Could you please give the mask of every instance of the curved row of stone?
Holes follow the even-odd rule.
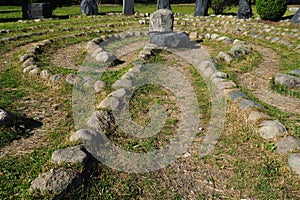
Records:
[[[103,25],[91,26],[82,27],[70,28],[54,29],[49,30],[45,31],[36,32],[32,33],[26,33],[22,35],[18,35],[9,37],[2,38],[0,39],[0,43],[5,43],[11,41],[18,40],[24,38],[29,38],[29,37],[42,35],[50,33],[61,32],[80,31],[84,31],[95,30],[99,29],[98,31],[102,31],[99,28],[109,27],[110,28],[117,26],[120,27],[126,25],[132,25],[136,23],[134,22],[124,22],[120,24],[118,23],[114,24],[112,23]]]
[[[262,23],[257,24],[252,22],[254,20],[241,20],[236,18],[232,16],[223,16],[212,16],[197,18],[193,17],[179,18],[175,18],[175,24],[180,24],[184,31],[191,32],[207,32],[229,34],[234,34],[240,36],[249,36],[255,38],[259,38],[268,40],[273,43],[276,43],[285,45],[292,49],[298,50],[300,49],[300,45],[294,46],[300,38],[299,31],[296,27],[291,29],[282,27],[277,27]],[[285,38],[289,38],[294,39],[291,41]],[[282,25],[288,25],[285,21]],[[274,37],[270,36],[272,35],[277,35]],[[256,19],[254,22],[258,22]],[[217,17],[217,20],[214,18]],[[278,37],[282,36],[283,38]],[[200,37],[201,40],[201,34]]]
[[[35,191],[39,192],[43,194],[50,192],[55,193],[59,193],[77,186],[83,183],[84,179],[84,173],[86,172],[79,173],[72,169],[68,169],[64,170],[60,169],[51,169],[50,171],[42,174],[37,178],[31,182],[30,191]],[[110,112],[102,110],[100,110],[93,113],[87,121],[86,126],[90,129],[81,129],[75,132],[70,138],[71,142],[79,140],[89,140],[93,138],[93,136],[98,135],[101,133],[106,133],[111,131],[115,125],[114,119]],[[84,165],[88,164],[89,161],[93,160],[90,153],[88,153],[84,146],[74,146],[71,147],[54,151],[51,159],[53,164],[60,165],[66,163],[77,164],[79,163]],[[88,42],[87,48],[90,48],[99,42],[99,38],[96,38],[89,43]],[[134,36],[134,33],[128,32],[126,37],[130,37]],[[123,37],[124,33],[119,35],[115,35],[115,37]],[[97,48],[101,48],[98,45]]]
[[[252,110],[249,115],[247,119],[248,122],[258,122],[263,120],[259,125],[258,132],[263,139],[276,141],[275,145],[276,151],[280,154],[286,154],[295,151],[300,151],[300,141],[296,138],[292,136],[288,136],[288,132],[286,128],[283,124],[276,120],[271,120],[270,121],[271,117],[265,113],[257,110]],[[249,97],[238,89],[230,90],[229,91],[227,87],[225,92],[229,100],[239,104],[238,105],[239,109],[248,109],[250,108],[263,109],[263,106],[253,101],[249,100]],[[293,153],[289,155],[288,161],[289,167],[299,175],[300,175],[300,165],[299,167],[300,159],[300,153]],[[234,49],[240,52],[245,52],[244,55],[246,55],[253,49],[249,44],[242,43],[238,40],[236,40],[232,43],[236,43],[229,53],[235,57]],[[230,55],[222,53],[221,56],[219,52],[219,57],[222,57],[226,62],[232,62],[232,57],[227,57]],[[211,37],[208,33],[205,37],[211,39],[218,40],[219,36],[212,34]],[[294,70],[290,73],[294,74],[299,75],[299,70]],[[277,140],[279,136],[284,136],[282,139]],[[225,41],[224,37],[221,41]],[[233,39],[229,40],[233,42]]]
[[[61,74],[54,74],[53,76],[49,70],[41,70],[36,59],[37,54],[43,53],[43,47],[51,45],[52,43],[60,41],[62,39],[76,38],[77,36],[81,36],[90,34],[94,33],[98,33],[98,31],[94,31],[89,33],[81,33],[77,34],[53,38],[49,40],[45,40],[41,42],[36,44],[28,49],[25,54],[20,57],[20,61],[22,62],[23,69],[23,73],[28,75],[30,77],[35,78],[39,77],[43,80],[48,80],[53,83],[59,82],[64,76]],[[96,38],[88,42],[87,47],[86,47],[89,57],[95,58],[95,62],[102,63],[111,63],[117,59],[115,55],[109,52],[105,51],[99,46],[104,42],[111,42],[115,40],[119,40],[136,36],[140,36],[144,35],[144,32],[134,31],[129,31],[118,34],[115,34],[108,37],[104,35],[100,38]],[[99,92],[106,85],[103,81],[99,80],[93,81],[91,77],[85,77],[81,78],[75,74],[68,74],[65,78],[66,83],[73,84],[73,85],[79,83],[83,81],[85,86],[89,87],[93,85],[96,92]],[[114,31],[110,30],[104,32],[108,33],[112,33]]]
[[[3,35],[9,34],[10,33],[23,32],[27,32],[35,30],[39,30],[43,28],[51,29],[52,28],[57,28],[57,24],[56,23],[54,24],[49,23],[45,24],[41,24],[34,26],[21,28],[11,29],[4,29],[0,30],[0,36]],[[100,17],[94,20],[90,20],[80,21],[80,23],[84,24],[93,23],[97,24],[102,22],[106,22],[108,20],[103,18],[103,16],[100,16]],[[66,27],[67,26],[73,28],[71,29],[76,29],[78,24],[78,22],[76,21],[67,21],[69,22],[64,22],[59,24],[59,27]],[[131,18],[126,17],[128,18],[114,18],[114,22],[123,21],[127,21],[131,19]],[[122,22],[121,25],[128,25],[128,22]],[[31,23],[32,22],[36,23],[35,21],[31,20],[25,22]],[[51,19],[47,18],[49,19],[43,19],[42,22],[45,20],[49,21]],[[71,26],[74,25],[75,27]],[[103,19],[101,19],[102,17]],[[65,28],[61,28],[63,29]],[[67,27],[66,29],[68,29]]]

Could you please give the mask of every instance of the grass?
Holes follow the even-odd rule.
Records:
[[[244,119],[247,114],[241,112],[232,104],[228,105],[226,123],[219,142],[212,154],[203,159],[199,159],[197,151],[191,152],[191,156],[185,159],[181,158],[166,168],[155,172],[140,174],[131,174],[120,172],[98,163],[89,166],[85,184],[74,190],[58,195],[49,194],[42,196],[28,192],[30,182],[40,174],[58,166],[53,165],[50,160],[52,152],[57,149],[72,146],[68,139],[71,133],[75,131],[72,115],[72,86],[63,84],[54,86],[41,81],[27,78],[23,76],[18,58],[26,51],[18,49],[24,45],[45,39],[83,32],[89,26],[104,31],[99,34],[108,35],[108,30],[112,29],[116,31],[130,30],[136,27],[141,27],[133,17],[113,16],[108,17],[101,15],[94,18],[81,16],[78,6],[57,8],[54,13],[58,18],[38,22],[15,23],[21,16],[21,7],[0,7],[0,19],[9,22],[0,24],[0,30],[5,29],[12,30],[7,34],[0,34],[0,38],[10,37],[27,33],[54,30],[46,34],[13,40],[0,45],[0,106],[18,115],[20,119],[15,126],[8,128],[0,128],[0,147],[7,147],[13,142],[25,142],[17,139],[30,137],[34,132],[21,129],[25,126],[28,120],[35,120],[44,122],[41,134],[41,139],[36,141],[39,145],[29,144],[23,149],[26,153],[19,152],[19,147],[0,159],[0,199],[177,199],[186,198],[187,190],[192,190],[197,181],[203,181],[198,186],[204,187],[199,190],[194,190],[196,199],[245,199],[249,198],[262,199],[299,199],[299,178],[289,170],[286,163],[287,157],[278,155],[275,151],[274,142],[261,139],[255,131],[256,124],[246,124]],[[107,136],[124,149],[136,152],[149,152],[167,144],[178,128],[178,107],[171,92],[157,85],[149,84],[137,90],[131,100],[131,115],[134,121],[142,126],[149,123],[150,119],[148,115],[150,107],[156,103],[163,105],[168,111],[167,119],[164,127],[157,136],[145,139],[136,139],[124,134],[121,129]],[[197,134],[193,145],[198,146],[208,126],[211,109],[209,94],[205,82],[198,73],[195,67],[188,65],[183,65],[178,58],[171,57],[167,51],[155,51],[149,62],[164,64],[179,69],[183,69],[183,73],[191,83],[196,93],[200,110],[201,126],[205,129]],[[43,53],[38,56],[39,63],[43,69],[48,69],[55,73],[67,74],[76,72],[76,70],[63,69],[51,64],[51,56],[62,48],[86,41],[99,35],[92,33],[80,37],[60,40],[47,47]],[[222,71],[227,71],[231,79],[235,80],[236,74],[249,72],[257,67],[264,56],[255,51],[248,56],[234,61],[231,65],[223,64],[219,66]],[[290,134],[300,138],[299,117],[295,115],[285,113],[276,108],[258,101],[249,91],[243,90],[249,94],[250,98],[264,104],[266,112],[286,125]],[[280,71],[286,73],[298,67],[299,55],[290,51],[286,51],[286,47],[257,40],[261,44],[272,47],[281,55]],[[99,102],[112,90],[111,85],[134,65],[130,64],[120,69],[106,71],[101,77],[107,84],[103,92],[97,96]],[[218,42],[206,42],[201,44],[212,48],[212,55],[216,54],[221,50],[226,52],[230,48]],[[192,14],[194,8],[192,3],[188,5],[172,5],[174,11],[179,13]],[[121,12],[121,5],[102,5],[99,9],[100,13],[107,12]],[[144,13],[150,13],[156,9],[156,5],[136,5],[135,10]],[[75,60],[77,64],[81,64],[85,56],[85,52],[80,52]],[[116,25],[123,22],[127,22],[131,24],[113,28],[105,26],[109,23]],[[71,167],[79,171],[83,170],[81,166],[62,165],[62,169]],[[110,51],[127,44],[126,43],[112,45]],[[225,12],[230,13],[237,13],[237,7]],[[276,88],[290,94],[291,90]],[[253,41],[246,36],[241,39]],[[11,51],[11,56],[3,53]],[[66,26],[71,30],[63,30]],[[72,17],[64,19],[65,15]],[[195,179],[187,180],[190,176]],[[299,45],[299,40],[294,42]]]

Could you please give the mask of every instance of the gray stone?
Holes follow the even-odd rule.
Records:
[[[226,80],[222,78],[215,78],[211,79],[214,84],[220,83],[221,82],[225,82]]]
[[[224,60],[225,62],[230,63],[234,60],[233,59],[229,54],[223,52],[219,52],[218,57]]]
[[[222,39],[222,43],[227,44],[231,44],[235,41],[231,38],[227,38],[223,40]]]
[[[203,73],[206,71],[212,69],[210,70],[214,72],[212,73],[207,77],[211,77],[213,74],[217,73],[217,70],[215,65],[212,61],[208,60],[202,62],[198,65],[197,69],[198,69]]]
[[[143,50],[139,52],[139,57],[140,57],[146,60],[150,58],[152,54],[151,51],[152,50],[143,49]]]
[[[160,32],[165,33],[172,32],[173,30],[174,17],[172,11],[171,11],[167,9],[161,9],[156,11],[150,15],[150,32]]]
[[[23,18],[27,19],[48,18],[52,17],[53,7],[50,3],[28,3],[28,0],[27,3],[23,4],[22,9]],[[34,20],[37,22],[39,21]]]
[[[292,136],[288,136],[281,139],[277,142],[276,141],[275,147],[276,145],[276,151],[281,154],[284,154],[294,150],[300,150],[300,141],[294,137]]]
[[[262,138],[267,139],[272,139],[279,135],[284,133],[285,131],[286,133],[286,129],[284,125],[277,121],[269,120],[265,120],[267,121],[263,121],[260,125],[261,126],[258,131]]]
[[[248,98],[248,95],[240,91],[232,91],[234,92],[230,92],[228,95],[228,99],[231,101],[236,102],[240,99],[243,98]]]
[[[248,50],[244,47],[246,46],[241,44],[238,44],[234,45],[231,49],[230,53],[235,57],[240,57],[240,55],[245,55],[249,54],[249,50]]]
[[[27,73],[34,69],[35,69],[39,68],[35,65],[31,65],[29,66],[28,66],[23,69],[23,73]]]
[[[109,97],[107,98],[106,98],[102,101],[100,103],[97,108],[102,109],[110,109],[114,110],[118,108],[120,105],[120,103],[118,99],[114,97]]]
[[[291,19],[291,22],[295,24],[299,24],[300,22],[300,9],[298,9],[298,10],[295,14]]]
[[[219,35],[217,34],[213,34],[209,37],[213,40],[215,40],[219,38]],[[209,39],[209,38],[208,37],[208,39]]]
[[[289,12],[294,12],[295,13],[300,9],[297,7],[290,7],[288,8]]]
[[[150,43],[160,46],[162,46],[172,48],[185,48],[190,46],[190,40],[186,33],[176,33],[172,32],[174,33],[160,34],[151,34],[150,37]]]
[[[190,32],[189,35],[190,39],[193,39],[194,40],[198,38],[198,32],[196,31],[192,32]]]
[[[34,58],[31,57],[27,59],[23,62],[23,67],[26,67],[31,65],[35,65],[35,61]]]
[[[217,83],[217,87],[220,89],[227,89],[236,88],[236,84],[232,81],[224,81],[226,82],[221,82]]]
[[[100,110],[94,112],[91,117],[88,118],[87,122],[87,126],[91,129],[101,133],[109,133],[113,130],[115,129],[115,120],[113,116],[110,112],[102,110]]]
[[[26,60],[30,57],[28,54],[24,54],[24,55],[20,57],[20,62],[24,62]]]
[[[46,80],[47,79],[51,76],[51,73],[47,70],[43,70],[40,72],[40,76],[41,78]]]
[[[16,120],[16,116],[11,113],[0,108],[0,126],[8,126],[12,125],[15,121]]]
[[[97,15],[98,13],[98,6],[96,2],[97,1],[91,0],[82,0],[80,4],[80,8],[82,13],[88,15]]]
[[[292,70],[290,73],[290,74],[300,76],[300,69],[294,69],[296,70]]]
[[[89,52],[91,53],[89,53],[91,57],[95,58],[99,53],[103,51],[104,50],[100,47],[95,47],[94,49]]]
[[[299,78],[295,76],[288,75],[286,74],[278,73],[275,75],[274,82],[277,84],[283,85],[291,89],[296,87],[300,87],[300,78]]]
[[[39,69],[41,68],[35,68],[31,70],[30,71],[28,74],[30,77],[37,77],[39,74],[41,70]]]
[[[79,174],[75,171],[70,169],[65,170],[57,169],[53,169],[49,172],[47,172],[42,174],[37,178],[31,182],[30,190],[33,191],[37,191],[43,194],[50,193],[60,193],[67,190],[80,185],[82,183],[82,179]]]
[[[52,157],[52,162],[53,164],[57,164],[59,165],[65,163],[71,163],[75,164],[79,163],[84,163],[87,159],[88,158],[87,154],[83,151],[82,151],[80,146],[73,146],[75,147],[71,147],[64,149],[60,149],[53,152]]]
[[[212,34],[206,33],[204,37],[206,39],[211,39],[211,35]],[[216,39],[217,39],[217,38],[216,37]]]
[[[78,84],[80,82],[80,78],[76,75],[74,74],[68,74],[66,77],[66,82],[73,85],[76,84]]]
[[[134,13],[134,0],[123,0],[123,15],[133,15]]]
[[[160,9],[167,9],[171,10],[171,8],[169,0],[158,0],[157,3],[157,7],[158,11]]]
[[[121,80],[117,80],[112,86],[114,89],[125,88],[131,88],[132,86],[132,82],[128,79],[119,79]]]
[[[60,80],[62,77],[62,75],[60,74],[56,74],[52,76],[49,78],[50,81],[54,83],[60,81]]]
[[[216,78],[221,78],[225,79],[228,78],[228,74],[223,72],[218,71],[218,72],[215,73],[210,77],[211,79]]]
[[[140,20],[138,21],[140,25],[142,25],[146,24],[146,20]]]
[[[255,102],[251,100],[246,99],[242,99],[239,103],[238,106],[240,109],[244,109],[255,108],[263,108],[263,107],[262,105]]]
[[[119,89],[109,94],[108,97],[113,96],[111,97],[122,98],[128,93],[126,89],[122,88]]]
[[[98,53],[96,57],[96,61],[100,62],[109,63],[114,62],[117,58],[114,54],[109,52],[103,51],[99,53]]]
[[[297,174],[300,176],[300,153],[293,153],[295,154],[291,154],[288,159],[288,163],[290,168]]]
[[[238,15],[237,14],[238,19],[246,19],[251,18],[252,14],[251,4],[251,0],[239,0],[239,4]]]
[[[106,85],[107,84],[103,81],[99,80],[97,80],[94,85],[95,92],[99,92],[103,90],[103,89]]]
[[[85,129],[79,129],[81,130],[77,130],[74,134],[70,135],[72,136],[68,139],[72,142],[80,140],[89,141],[93,141],[93,140],[99,133],[93,130]]]
[[[210,0],[196,0],[195,4],[194,15],[195,16],[207,16],[208,14],[208,9],[211,2]]]
[[[247,120],[247,122],[256,122],[263,119],[267,119],[271,117],[270,116],[262,112],[256,111],[251,111],[251,112],[248,117]]]

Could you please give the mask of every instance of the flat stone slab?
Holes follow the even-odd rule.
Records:
[[[295,154],[291,154],[288,159],[288,161],[289,167],[299,175],[300,175],[300,153],[293,153]]]
[[[260,135],[260,136],[265,139],[272,139],[281,134],[287,131],[284,125],[277,121],[269,120],[265,120],[260,124],[261,128],[260,127],[258,131]]]
[[[238,106],[240,109],[244,109],[255,108],[263,108],[263,107],[262,105],[255,102],[251,100],[246,99],[242,99],[239,103]]]
[[[293,150],[300,150],[300,141],[294,137],[292,136],[288,136],[286,137],[285,137],[281,139],[277,142],[276,141],[275,147],[276,145],[276,151],[281,154],[287,153]]]
[[[43,194],[48,193],[60,193],[73,187],[79,186],[82,182],[82,179],[79,174],[75,171],[70,169],[64,170],[57,169],[57,170],[53,169],[49,172],[47,172],[42,174],[37,178],[31,182],[30,190],[33,191],[37,191]]]
[[[52,157],[52,163],[60,165],[60,164],[65,163],[75,163],[73,164],[80,163],[84,163],[87,159],[88,158],[87,154],[83,151],[82,151],[80,146],[76,146],[72,147],[64,149],[60,149],[53,152]]]
[[[163,34],[159,33],[151,33],[150,36],[150,43],[153,44],[160,46],[162,46],[172,48],[185,48],[190,46],[190,40],[187,34],[185,33],[179,33],[174,32],[170,33]]]
[[[80,140],[91,141],[96,137],[99,133],[93,130],[87,129],[82,129],[78,130],[72,135],[71,136],[69,139],[71,142]]]
[[[240,91],[232,91],[234,92],[230,92],[228,95],[228,99],[231,101],[236,102],[241,98],[248,98],[248,95]]]

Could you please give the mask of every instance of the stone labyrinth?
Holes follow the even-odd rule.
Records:
[[[243,196],[239,196],[225,184],[226,175],[217,173],[215,168],[205,168],[205,164],[200,167],[194,164],[193,157],[204,159],[208,156],[213,156],[217,148],[228,128],[228,108],[235,115],[240,114],[241,126],[247,126],[266,142],[274,144],[275,156],[286,157],[284,165],[298,180],[300,173],[300,134],[286,127],[283,121],[268,112],[270,106],[287,114],[299,130],[300,98],[281,94],[271,89],[271,82],[299,93],[300,83],[300,67],[284,72],[280,72],[280,51],[275,48],[279,46],[289,51],[300,53],[300,35],[299,26],[294,25],[288,20],[272,23],[267,23],[258,19],[240,20],[233,16],[221,16],[197,17],[175,14],[174,32],[186,32],[191,41],[186,48],[169,48],[149,43],[149,13],[137,13],[132,17],[108,12],[106,16],[80,17],[58,25],[50,20],[20,21],[31,26],[10,30],[0,30],[0,45],[7,45],[8,50],[1,59],[1,70],[17,57],[19,63],[18,70],[27,81],[46,86],[56,90],[64,85],[72,88],[72,115],[64,116],[74,120],[74,126],[65,136],[68,145],[58,148],[52,153],[51,162],[52,168],[43,169],[39,177],[31,177],[30,191],[38,191],[42,193],[55,193],[78,187],[83,184],[92,161],[97,160],[112,168],[131,173],[141,173],[157,170],[169,165],[175,173],[170,179],[163,172],[159,175],[167,188],[174,188],[188,199],[196,199],[195,194],[205,191],[209,197],[213,199],[213,191],[239,198],[248,198]],[[168,154],[152,160],[157,166],[149,167],[152,163],[138,153],[132,154],[111,146],[106,146],[117,128],[122,128],[125,133],[133,132],[133,137],[144,137],[138,133],[149,134],[164,126],[160,121],[173,113],[156,106],[151,107],[148,111],[151,119],[145,126],[136,124],[130,115],[130,100],[136,89],[148,82],[166,86],[174,95],[169,97],[183,113],[179,118],[180,125],[188,123],[183,129],[190,133],[192,140],[178,136],[179,144],[173,143],[181,147]],[[37,146],[32,144],[47,145],[52,141],[45,141],[46,127],[59,128],[59,124],[46,121],[46,114],[29,108],[26,112],[37,112],[45,125],[31,130],[29,137],[14,141],[0,149],[0,158],[10,154],[20,154],[33,151]],[[197,102],[197,90],[193,84],[187,84],[191,76],[188,69],[191,65],[195,67],[195,73],[204,80],[209,96],[211,110],[208,122],[203,123],[200,113],[196,113],[196,120],[192,117],[198,108],[190,110]],[[223,67],[250,59],[256,53],[263,55],[257,66],[244,73],[235,73]],[[0,110],[0,124],[10,124],[16,118],[9,111]],[[216,173],[222,177],[217,184],[204,178]],[[53,105],[48,109],[58,117],[61,111],[59,105]],[[104,81],[107,73],[116,73],[115,79]],[[155,60],[160,53],[169,62],[165,63]],[[84,170],[77,169],[67,164],[80,164],[84,166]],[[42,109],[47,109],[47,103],[36,100]],[[187,79],[182,82],[177,78],[178,73]],[[149,79],[153,76],[159,80]]]

